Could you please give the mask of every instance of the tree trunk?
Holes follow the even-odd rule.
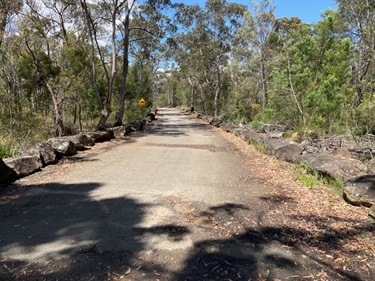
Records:
[[[8,12],[7,14],[5,10],[0,9],[0,49],[1,47],[5,32],[5,28],[7,23]]]
[[[53,119],[55,128],[55,132],[57,137],[60,137],[65,135],[65,131],[63,119],[63,112],[64,98],[60,97],[59,96],[48,83],[45,83],[46,85],[47,90],[51,96],[53,103]]]
[[[120,92],[120,98],[117,112],[116,114],[114,126],[121,126],[123,123],[123,118],[125,105],[126,89],[126,83],[128,74],[129,60],[128,62],[129,50],[129,45],[130,37],[129,32],[130,32],[129,28],[130,20],[130,13],[129,6],[128,2],[125,4],[126,14],[124,22],[124,35],[125,33],[124,40],[123,61],[122,78]]]
[[[79,127],[81,133],[83,131],[82,124],[82,108],[81,103],[79,103],[78,108],[78,113]]]
[[[94,33],[92,21],[91,16],[88,9],[87,4],[85,0],[81,0],[80,2],[83,9],[84,10],[87,24],[91,46],[91,55],[90,53],[91,58],[92,76],[93,84],[95,91],[99,108],[100,111],[104,110],[103,109],[103,105],[97,83],[96,65],[95,60],[96,62],[95,48],[94,37]]]
[[[266,72],[265,66],[265,62],[263,54],[262,53],[261,62],[261,67],[262,83],[263,97],[263,101],[262,106],[263,104],[263,109],[266,108],[268,101],[267,91],[268,91],[267,87]]]
[[[216,66],[217,76],[217,84],[215,92],[214,103],[214,117],[217,117],[218,113],[218,100],[220,92],[221,84],[221,77],[220,70],[218,62]]]
[[[111,72],[109,76],[107,76],[108,82],[108,89],[104,107],[101,112],[101,116],[97,126],[96,129],[99,130],[105,130],[106,128],[105,124],[111,112],[111,106],[113,91],[114,82],[116,71],[117,58],[116,45],[116,18],[118,10],[117,11],[118,7],[116,6],[112,12],[112,26],[111,43],[112,57],[111,68]]]

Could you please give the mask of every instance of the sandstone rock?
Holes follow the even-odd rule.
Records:
[[[41,143],[31,148],[23,153],[23,155],[30,156],[35,156],[37,157],[41,160],[43,167],[54,164],[58,162],[58,155],[56,154],[56,150],[53,148],[51,144],[47,143]]]
[[[17,175],[15,171],[7,165],[4,163],[3,159],[0,159],[0,183],[6,183],[12,180],[13,179],[17,179]]]
[[[202,121],[203,120],[207,122],[211,121],[209,120],[211,119],[207,116],[203,115],[202,117]]]
[[[209,123],[214,126],[217,127],[218,127],[222,124],[222,120],[219,118],[212,118]]]
[[[11,178],[14,179],[21,178],[29,175],[41,169],[42,167],[42,163],[41,161],[38,157],[34,156],[21,156],[17,157],[4,159],[4,163],[16,173],[12,175],[16,174],[17,178]]]
[[[368,160],[366,164],[369,169],[370,172],[375,174],[375,158],[370,159],[369,162]]]
[[[143,131],[145,126],[145,122],[142,120],[135,120],[129,123],[131,127],[134,131]]]
[[[274,124],[262,124],[261,129],[260,127],[259,132],[264,133],[270,134],[275,133],[285,133],[287,129],[287,126]]]
[[[299,144],[291,140],[285,139],[270,139],[264,142],[268,152],[272,155],[276,156],[278,159],[289,162],[294,163],[302,153],[303,151],[303,147]]]
[[[95,143],[103,142],[108,141],[110,141],[112,137],[111,138],[111,133],[108,131],[96,131],[94,132],[90,132],[86,133],[87,135],[93,139]]]
[[[276,133],[271,133],[270,136],[270,138],[275,139],[281,139],[284,135],[286,133],[282,132],[274,132]]]
[[[253,131],[246,130],[241,133],[241,138],[246,141],[254,143],[254,142],[260,144],[264,144],[267,138],[267,135],[265,134],[257,133]]]
[[[85,133],[82,132],[78,134],[78,139],[81,144],[87,146],[94,146],[95,144],[95,142],[93,138],[89,135]]]
[[[367,173],[367,168],[361,161],[354,159],[347,158],[337,157],[326,155],[304,155],[296,158],[296,162],[300,163],[305,162],[314,170],[318,172],[329,176],[335,179],[343,180],[347,180],[351,178],[363,175]]]
[[[131,126],[130,124],[125,124],[124,127],[124,136],[128,135],[132,132],[134,131]]]
[[[147,117],[147,122],[151,122],[155,120],[156,120],[155,113],[151,112],[149,113],[148,113],[146,117]]]
[[[245,131],[245,129],[241,128],[238,128],[234,129],[232,133],[236,136],[240,137]]]
[[[374,220],[375,218],[375,203],[369,210],[369,216],[371,216]]]
[[[344,197],[346,201],[354,205],[361,206],[371,207],[375,205],[375,175],[365,175],[355,178],[351,179],[346,182],[344,186]]]
[[[236,129],[238,128],[238,126],[231,124],[224,124],[224,125],[222,124],[221,126],[224,131],[231,133]]]
[[[76,146],[77,150],[85,150],[87,146],[91,146],[95,145],[95,141],[94,140],[89,134],[83,133],[78,134],[73,136],[61,137],[64,139],[73,142],[74,145]]]
[[[77,149],[73,142],[67,139],[61,138],[52,138],[54,139],[49,139],[48,142],[55,150],[58,154],[60,156],[71,156],[77,154]]]

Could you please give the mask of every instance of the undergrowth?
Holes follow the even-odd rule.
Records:
[[[263,144],[258,142],[251,139],[249,139],[248,142],[248,144],[253,145],[256,149],[257,150],[262,153],[265,154],[267,154],[267,147]]]
[[[12,157],[18,154],[19,150],[15,144],[13,143],[0,143],[0,157],[1,159],[4,158]]]
[[[331,178],[327,175],[322,174],[315,171],[305,162],[296,165],[297,173],[297,179],[303,184],[310,189],[320,184],[324,184],[329,186],[332,190],[335,193],[341,196],[343,195],[343,189],[344,185],[343,181],[336,179]]]

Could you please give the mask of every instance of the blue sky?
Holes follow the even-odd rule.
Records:
[[[278,17],[289,17],[296,16],[300,18],[303,22],[310,23],[317,22],[321,19],[320,14],[329,8],[334,9],[338,8],[334,0],[275,0],[272,2],[276,5],[275,14]],[[182,2],[186,4],[198,4],[203,5],[205,1],[203,0],[177,0],[173,2]],[[228,2],[232,2],[247,5],[250,3],[250,0],[227,0]]]

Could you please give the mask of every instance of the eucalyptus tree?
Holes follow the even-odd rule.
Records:
[[[177,38],[178,51],[176,57],[178,63],[181,70],[185,72],[191,88],[192,101],[194,100],[193,95],[195,91],[199,92],[201,97],[203,109],[210,111],[210,100],[213,100],[213,113],[216,117],[219,113],[219,100],[226,80],[225,71],[229,61],[232,45],[235,38],[235,34],[241,23],[243,13],[245,9],[245,6],[233,3],[228,3],[224,0],[207,0],[203,9],[198,6],[185,6],[181,5],[177,18],[182,27],[182,32]]]
[[[337,0],[339,11],[342,17],[342,21],[346,27],[346,31],[351,39],[355,49],[354,55],[353,76],[354,83],[355,85],[356,97],[353,103],[353,107],[358,107],[361,103],[367,93],[373,93],[373,88],[375,83],[373,73],[374,75],[375,45],[375,2],[371,0]]]
[[[0,47],[1,47],[3,39],[5,33],[5,29],[11,16],[21,10],[23,2],[22,0],[2,0],[0,3]]]
[[[73,56],[74,50],[79,50],[81,41],[77,39],[77,33],[74,29],[72,14],[76,10],[75,1],[69,0],[41,0],[37,1],[27,0],[26,3],[27,7],[19,25],[20,29],[20,35],[24,42],[25,50],[20,59],[20,74],[23,80],[26,81],[31,79],[24,70],[26,68],[33,70],[37,81],[34,85],[35,91],[39,92],[44,91],[50,95],[52,103],[52,111],[53,121],[56,131],[56,135],[60,136],[65,134],[64,118],[66,105],[66,100],[70,95],[67,93],[77,91],[77,86],[84,67],[79,70],[76,66],[80,63],[85,64],[85,55],[81,56],[80,58]]]
[[[99,108],[101,115],[96,128],[100,130],[105,129],[105,124],[111,112],[111,106],[115,79],[117,70],[118,50],[117,40],[118,32],[117,20],[121,17],[123,10],[127,8],[129,3],[126,1],[113,0],[107,1],[105,0],[92,3],[85,0],[79,0],[86,19],[87,28],[89,32],[90,40],[92,49],[91,54],[92,72]],[[107,92],[103,103],[97,84],[96,69],[96,55],[98,55],[102,69],[103,69],[107,83]],[[109,63],[102,43],[100,39],[108,37],[110,43],[108,47],[110,54]]]
[[[269,70],[268,62],[272,53],[270,44],[270,40],[275,28],[276,19],[274,13],[275,6],[271,5],[269,0],[261,0],[260,3],[251,2],[252,6],[251,10],[247,11],[244,16],[244,22],[237,34],[237,43],[240,47],[244,56],[251,60],[251,65],[257,65],[259,70],[256,74],[261,83],[262,95],[261,99],[257,94],[256,98],[256,102],[262,104],[263,108],[266,108],[268,101],[268,89],[270,69]]]
[[[122,125],[125,107],[126,89],[126,83],[128,74],[130,49],[131,50],[136,61],[141,62],[156,63],[156,54],[160,46],[160,42],[165,36],[168,31],[171,27],[170,20],[163,12],[163,9],[171,6],[170,0],[146,0],[137,4],[132,15],[132,19],[130,19],[130,14],[133,9],[135,1],[133,1],[131,5],[127,2],[125,5],[125,15],[122,21],[122,26],[121,31],[123,40],[122,41],[122,53],[123,59],[120,96],[118,107],[115,118],[114,126]],[[137,65],[145,69],[146,65],[142,63]],[[151,93],[149,93],[147,98],[151,98]]]

